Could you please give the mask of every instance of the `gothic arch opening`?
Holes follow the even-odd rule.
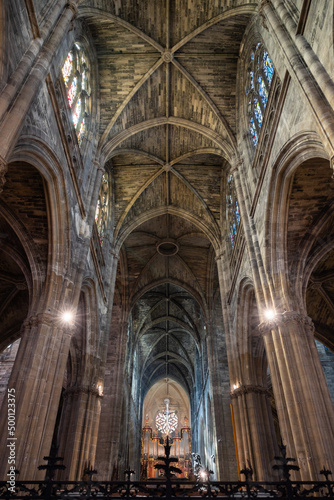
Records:
[[[190,429],[192,449],[201,456],[203,466],[208,466],[218,474],[215,462],[217,443],[216,429],[212,421],[223,421],[221,409],[213,395],[210,359],[219,355],[214,350],[212,338],[217,327],[210,319],[208,312],[218,289],[217,269],[214,249],[207,236],[191,220],[171,213],[162,213],[140,224],[127,236],[121,249],[116,281],[111,332],[113,349],[109,350],[110,370],[115,356],[115,349],[123,349],[125,376],[123,383],[123,392],[119,396],[119,403],[124,409],[119,413],[109,407],[105,398],[102,404],[101,426],[108,417],[117,422],[122,436],[117,444],[118,457],[115,461],[116,449],[108,456],[110,473],[117,474],[129,465],[136,470],[152,477],[152,463],[140,464],[143,456],[141,440],[142,430],[146,423],[145,399],[152,388],[161,383],[177,385],[188,397],[186,418],[192,423]],[[106,377],[105,394],[113,390],[114,380]],[[148,411],[149,419],[147,426],[154,433],[153,417]],[[189,458],[183,473],[189,476],[191,464]],[[223,341],[224,333],[220,328],[219,335]],[[124,426],[132,432],[122,433]],[[225,354],[221,347],[222,363]],[[210,400],[210,409],[205,407]],[[203,432],[203,426],[209,428]],[[171,397],[171,408],[174,404]]]
[[[189,396],[182,386],[173,379],[163,378],[152,386],[146,394],[143,405],[142,441],[141,464],[141,478],[145,479],[157,477],[162,473],[154,466],[159,463],[158,456],[164,455],[164,443],[168,435],[171,446],[171,456],[176,456],[179,460],[177,466],[182,470],[182,474],[178,477],[188,478],[191,473],[191,417]]]

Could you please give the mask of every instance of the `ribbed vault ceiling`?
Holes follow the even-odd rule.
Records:
[[[224,174],[236,151],[236,104],[237,65],[242,37],[257,4],[238,0],[168,0],[118,1],[86,0],[80,3],[78,18],[83,20],[91,33],[97,57],[100,112],[99,131],[99,151],[112,177],[113,189],[113,237],[121,256],[116,287],[118,294],[132,316],[132,333],[140,363],[140,375],[146,388],[165,376],[167,363],[169,375],[189,391],[194,385],[194,365],[202,353],[205,322],[209,321],[208,310],[218,286],[215,257],[222,240],[225,208],[221,205]],[[178,249],[174,255],[166,256],[160,251],[164,243]]]

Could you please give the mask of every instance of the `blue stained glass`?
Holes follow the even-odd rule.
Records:
[[[250,131],[252,138],[254,146],[256,146],[258,142],[258,136],[256,128],[254,122],[253,118],[251,118],[250,121]]]
[[[272,80],[274,71],[274,67],[270,58],[267,52],[264,52],[263,59],[263,68],[268,81],[270,86]]]
[[[260,128],[261,128],[263,119],[262,112],[257,98],[255,98],[254,101],[254,110],[255,116],[258,122]]]
[[[229,234],[229,240],[230,238],[232,249],[235,246],[238,228],[240,221],[240,215],[238,202],[236,198],[236,194],[234,184],[234,179],[232,174],[230,174],[227,179],[226,209],[226,213],[228,221],[229,229],[230,229]]]
[[[239,209],[238,202],[239,201],[235,200],[235,214],[237,223],[239,226],[240,218],[240,214]]]
[[[232,245],[232,247],[234,247],[236,239],[237,232],[237,228],[235,222],[233,222],[230,226],[230,237]]]
[[[264,81],[262,77],[260,75],[258,79],[259,87],[259,94],[263,103],[265,107],[266,106],[268,98],[268,92]]]
[[[268,52],[264,50],[262,43],[258,42],[250,57],[250,63],[248,73],[248,87],[246,90],[246,95],[249,95],[248,102],[246,100],[247,109],[247,113],[249,116],[249,130],[253,145],[255,148],[257,146],[259,137],[257,137],[262,126],[264,115],[264,111],[268,103],[269,91],[274,72],[274,66],[269,56]]]

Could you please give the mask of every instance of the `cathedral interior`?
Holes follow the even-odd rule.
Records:
[[[44,477],[38,468],[55,449],[67,468],[57,473],[62,480],[80,480],[87,466],[95,467],[98,480],[118,480],[129,466],[139,481],[160,476],[154,466],[168,436],[184,479],[193,477],[195,462],[212,470],[214,479],[236,480],[241,468],[250,463],[256,480],[272,479],[274,459],[282,441],[300,468],[293,476],[305,481],[318,479],[321,467],[334,468],[334,180],[334,0],[6,0],[0,3],[0,340],[1,450],[7,450],[10,403],[15,407],[15,466],[23,480]],[[0,455],[2,479],[8,471],[8,452]]]

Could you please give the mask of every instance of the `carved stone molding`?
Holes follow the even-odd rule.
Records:
[[[232,175],[233,174],[239,170],[239,168],[241,168],[243,164],[243,160],[239,158],[234,158],[234,160],[229,171]]]
[[[295,311],[287,311],[283,313],[276,314],[275,318],[265,321],[258,325],[257,330],[262,335],[268,334],[272,330],[277,328],[284,329],[288,323],[296,323],[301,326],[310,333],[314,334],[314,325],[311,318],[308,316]]]
[[[264,11],[265,6],[269,5],[270,4],[269,0],[260,0],[258,6],[258,14],[261,20],[261,23],[263,27],[264,28],[268,31],[269,31],[266,18]]]
[[[52,314],[44,313],[40,313],[40,314],[33,316],[28,317],[24,322],[24,326],[27,328],[37,327],[44,324],[48,326],[54,326],[55,324],[55,318]]]
[[[120,257],[119,254],[115,248],[112,248],[109,252],[112,256],[114,259],[119,260]]]
[[[269,391],[265,388],[261,386],[257,385],[242,385],[230,392],[230,395],[231,399],[235,399],[242,395],[249,394],[260,394],[265,396],[271,399],[271,395]]]
[[[102,175],[106,172],[105,167],[101,162],[95,159],[95,160],[92,161],[92,163],[95,169],[100,172],[102,173]]]
[[[78,7],[76,2],[74,1],[69,1],[68,3],[67,1],[66,8],[67,8],[71,10],[72,10],[74,17],[77,15],[78,11]]]
[[[73,397],[77,397],[83,394],[95,396],[94,397],[102,398],[104,396],[103,395],[99,393],[98,389],[94,387],[80,386],[74,386],[70,387],[64,391],[63,396],[64,398]]]
[[[23,326],[25,330],[29,330],[33,328],[37,328],[44,325],[52,328],[56,328],[57,330],[69,335],[70,337],[74,333],[75,329],[75,324],[64,323],[60,316],[49,313],[42,313],[30,316],[24,321]]]

